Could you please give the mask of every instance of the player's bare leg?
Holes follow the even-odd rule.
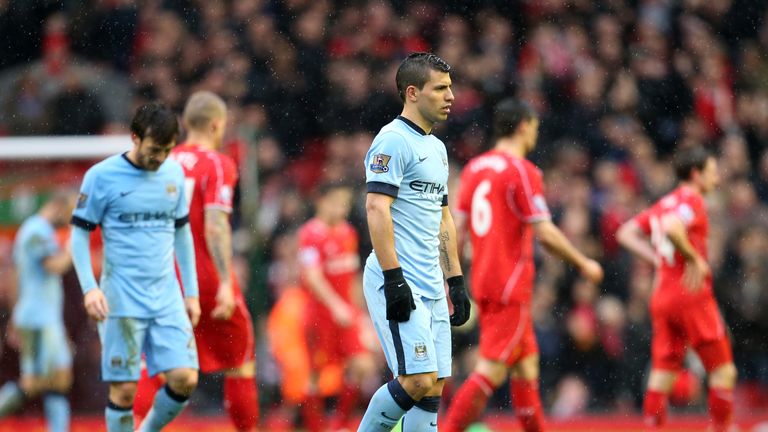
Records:
[[[445,380],[441,378],[428,390],[424,396],[417,400],[413,408],[407,411],[402,420],[402,432],[437,431],[437,420],[441,397],[445,382]]]
[[[230,369],[225,372],[224,389],[224,401],[225,407],[230,417],[238,432],[252,432],[257,429],[259,412],[258,407],[258,399],[255,378],[256,369],[255,360],[251,360],[243,364],[239,367]]]
[[[404,414],[409,411],[438,384],[437,371],[425,373],[401,375],[379,388],[373,396],[357,431],[372,432],[389,432],[397,423]],[[439,388],[442,392],[442,379]]]
[[[197,369],[187,368],[177,368],[165,372],[167,382],[164,388],[157,392],[152,408],[139,428],[140,432],[154,432],[159,431],[169,423],[185,408],[188,403],[188,399],[197,386],[198,380],[198,373]],[[135,382],[134,384],[134,395],[135,393]]]
[[[735,366],[731,361],[718,367],[711,372],[708,377],[709,392],[708,401],[710,415],[712,419],[714,432],[727,432],[732,424],[733,402],[733,389],[735,385],[737,376],[737,371]]]
[[[108,404],[105,410],[105,416],[107,424],[107,432],[133,432],[134,427],[132,411],[132,406],[135,396],[137,386],[137,382],[110,382],[109,387]]]
[[[649,428],[657,428],[663,426],[666,421],[667,405],[668,394],[671,390],[677,376],[677,372],[658,369],[652,369],[649,376],[647,388],[644,400],[643,411],[645,425]]]

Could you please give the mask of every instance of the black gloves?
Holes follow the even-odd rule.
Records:
[[[449,289],[449,295],[454,307],[454,312],[450,317],[450,322],[452,326],[461,326],[468,321],[470,314],[470,303],[464,284],[464,277],[460,275],[448,278],[447,282]]]
[[[384,293],[386,301],[386,316],[387,320],[394,320],[398,322],[404,322],[409,320],[411,310],[416,308],[412,295],[411,289],[405,280],[403,274],[402,269],[400,267],[383,271],[384,281]]]

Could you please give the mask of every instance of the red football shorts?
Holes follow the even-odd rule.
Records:
[[[529,355],[538,353],[538,347],[535,336],[530,310],[530,305],[526,303],[512,303],[505,305],[498,302],[482,301],[478,304],[479,312],[479,323],[480,335],[479,339],[480,353],[484,358],[505,363],[507,366],[511,366]]]
[[[240,292],[236,291],[236,304],[233,315],[227,320],[216,320],[211,317],[211,312],[216,307],[215,297],[201,296],[201,318],[194,330],[201,372],[209,373],[231,368],[236,368],[254,359],[254,334],[251,316],[247,309],[243,296]]]
[[[308,351],[310,355],[312,368],[317,371],[328,365],[343,364],[349,359],[365,352],[360,339],[361,331],[359,325],[354,323],[348,327],[343,327],[335,323],[330,312],[325,306],[321,305],[310,299],[308,303],[305,325],[305,329]],[[356,311],[356,321],[361,313]]]
[[[689,304],[670,302],[663,304],[651,303],[651,316],[653,336],[652,341],[652,364],[654,369],[673,371],[678,371],[682,366],[687,346],[691,346],[698,354],[705,368],[709,372],[724,364],[732,361],[732,353],[730,341],[722,317],[713,297],[704,297]]]

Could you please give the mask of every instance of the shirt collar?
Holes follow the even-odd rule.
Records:
[[[408,119],[401,115],[398,115],[397,118],[413,129],[421,135],[423,136],[430,135],[420,127],[414,122]]]

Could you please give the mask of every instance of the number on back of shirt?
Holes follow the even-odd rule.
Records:
[[[493,218],[492,206],[488,199],[488,196],[491,190],[491,182],[488,180],[483,180],[476,188],[472,196],[471,211],[471,226],[474,233],[479,237],[484,237],[490,230]]]

